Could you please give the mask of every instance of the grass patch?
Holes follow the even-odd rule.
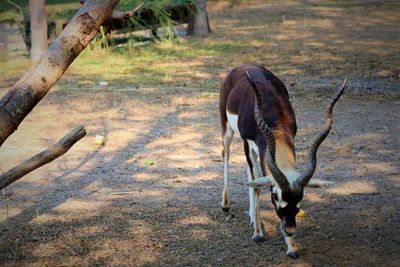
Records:
[[[102,49],[95,47],[91,49],[86,49],[72,65],[68,73],[76,77],[89,77],[93,80],[92,85],[96,85],[98,80],[107,80],[112,88],[118,89],[135,85],[157,86],[168,85],[186,85],[199,86],[204,82],[211,79],[216,83],[216,77],[215,68],[208,67],[208,62],[215,62],[221,69],[225,63],[223,59],[227,60],[242,49],[245,45],[241,43],[217,43],[191,38],[191,39],[175,41],[169,41],[147,44],[146,46],[130,48],[126,47]]]

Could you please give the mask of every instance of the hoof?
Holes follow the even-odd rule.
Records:
[[[230,212],[229,211],[229,207],[220,207],[222,208],[222,212],[223,211],[226,213]]]
[[[266,241],[266,237],[265,236],[257,235],[258,236],[254,236],[252,239],[254,242],[259,243]]]
[[[298,257],[298,253],[296,252],[290,252],[286,255],[289,257],[293,259],[297,259]]]

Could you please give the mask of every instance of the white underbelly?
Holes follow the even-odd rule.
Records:
[[[238,115],[230,113],[227,110],[226,112],[229,126],[235,131],[235,132],[240,134],[238,127]],[[249,148],[254,151],[257,155],[259,155],[259,151],[257,146],[253,140],[247,139],[248,145],[249,143]]]

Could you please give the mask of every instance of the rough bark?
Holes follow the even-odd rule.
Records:
[[[50,162],[64,154],[78,141],[86,135],[86,131],[83,126],[78,126],[71,130],[71,131],[55,144],[47,149],[39,153],[3,174],[0,177],[0,190],[4,188],[12,183],[16,181],[25,175],[42,166]]]
[[[111,13],[119,0],[98,0],[94,1],[86,1],[74,16],[57,39],[53,43],[37,65],[23,75],[13,88],[4,95],[0,101],[0,146],[17,128],[22,121],[45,95],[66,70],[73,61],[95,36],[100,26]]]
[[[48,47],[47,32],[47,16],[45,8],[45,0],[29,0],[30,29],[31,31],[31,42],[32,46],[30,52],[32,62],[38,62],[42,56],[46,51]]]
[[[204,37],[208,35],[211,31],[211,29],[209,23],[208,16],[206,8],[206,0],[196,0],[194,6],[193,11],[189,17],[188,25],[187,30],[187,35],[191,35],[199,37]]]

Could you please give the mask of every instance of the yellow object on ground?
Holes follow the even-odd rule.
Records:
[[[296,216],[297,217],[306,217],[306,214],[304,210],[302,209],[300,209]]]
[[[105,143],[105,137],[101,135],[96,135],[95,138],[95,144],[100,145],[104,145]]]

